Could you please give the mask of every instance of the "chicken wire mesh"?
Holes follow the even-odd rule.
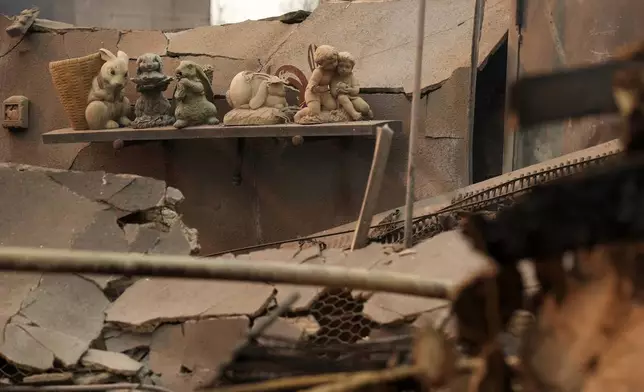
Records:
[[[304,328],[305,332],[299,339],[287,338],[266,333],[259,339],[249,341],[232,361],[223,367],[219,381],[223,384],[233,384],[265,381],[278,378],[340,372],[382,369],[393,362],[402,363],[408,359],[412,339],[410,334],[403,334],[386,339],[369,339],[371,332],[380,325],[363,313],[365,303],[368,297],[359,295],[348,289],[326,288],[319,293],[307,309],[288,312],[282,316],[282,320],[309,320]]]
[[[373,322],[362,313],[364,308],[364,300],[354,296],[351,290],[345,289],[327,289],[322,292],[311,306],[309,310],[311,316],[317,321],[319,328],[314,335],[310,336],[309,340],[312,344],[321,345],[346,344],[354,343],[368,336],[372,328],[378,324]]]

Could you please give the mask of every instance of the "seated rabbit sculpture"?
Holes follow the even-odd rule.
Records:
[[[105,61],[99,73],[93,80],[91,90],[88,96],[88,105],[85,111],[85,115],[88,125],[91,130],[120,128],[118,126],[128,126],[131,122],[128,116],[131,109],[129,100],[124,95],[124,89],[128,79],[128,63],[129,59],[126,53],[118,51],[116,56],[110,51],[106,49],[100,49],[101,58]]]
[[[208,124],[213,125],[218,124],[217,110],[213,102],[214,96],[210,82],[206,76],[201,66],[191,61],[183,60],[176,69],[175,73],[175,77],[177,81],[174,96],[176,104],[175,113],[176,121],[173,126],[176,128]]]

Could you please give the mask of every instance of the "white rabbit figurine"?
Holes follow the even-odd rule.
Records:
[[[127,54],[122,51],[118,51],[116,55],[106,49],[100,49],[101,58],[105,61],[101,68],[100,72],[93,80],[91,90],[88,96],[88,105],[85,111],[86,120],[91,130],[120,128],[119,126],[128,126],[132,121],[127,117],[131,109],[129,100],[124,95],[124,89],[125,85],[128,81],[128,65],[129,59]]]

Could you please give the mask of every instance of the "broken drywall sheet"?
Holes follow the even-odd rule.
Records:
[[[149,368],[153,371],[160,374],[164,386],[178,390],[189,390],[199,382],[203,373],[210,373],[231,359],[233,351],[240,343],[244,342],[249,331],[249,319],[245,317],[228,318],[192,321],[187,322],[182,325],[163,325],[154,332],[150,348]],[[183,372],[182,369],[187,369],[189,373]]]
[[[131,183],[105,201],[118,209],[131,212],[147,210],[161,205],[165,197],[166,184],[162,181],[145,177],[136,177]]]
[[[73,192],[90,200],[103,201],[108,200],[113,196],[131,183],[137,177],[126,175],[112,175],[101,171],[87,172],[61,171],[53,171],[48,173],[49,177],[61,185],[66,187]]]
[[[128,328],[132,328],[141,331],[151,331],[161,323],[213,317],[221,317],[243,315],[253,315],[264,310],[272,298],[274,290],[272,286],[265,284],[259,284],[213,281],[209,280],[146,278],[138,281],[124,292],[109,308],[106,313],[106,321]]]
[[[38,273],[10,272],[2,272],[0,275],[0,344],[3,343],[4,331],[5,325],[13,318],[15,318],[29,292],[36,288],[41,278],[42,274]]]
[[[0,355],[10,363],[29,369],[44,371],[53,367],[54,360],[54,356],[52,352],[41,344],[19,325],[9,324],[4,328],[4,340],[0,347]]]
[[[115,252],[128,252],[128,243],[124,235],[123,231],[118,224],[119,215],[111,210],[104,210],[96,213],[92,222],[81,232],[76,235],[72,240],[71,248],[81,250],[101,250]]]
[[[189,254],[193,253],[193,248],[183,229],[182,222],[178,221],[170,228],[170,232],[161,232],[158,239],[152,248],[148,248],[150,254]]]
[[[437,235],[417,245],[414,250],[405,256],[398,256],[389,263],[381,263],[374,267],[374,270],[411,274],[449,283],[456,284],[466,279],[474,273],[486,267],[487,263],[484,257],[475,252],[459,231],[449,231]],[[442,300],[386,293],[374,293],[365,304],[363,312],[374,321],[381,323],[389,323],[405,317],[427,312],[439,308],[444,307],[447,302]]]
[[[97,285],[81,277],[74,275],[53,274],[43,276],[38,286],[23,299],[20,314],[21,318],[10,321],[5,330],[11,330],[13,335],[12,342],[5,341],[0,348],[0,354],[13,363],[24,366],[43,370],[51,367],[53,358],[60,360],[65,366],[73,366],[90,346],[91,342],[99,336],[103,327],[104,313],[109,301]],[[45,352],[42,362],[32,360],[28,353],[16,354],[15,349],[38,344],[39,349],[35,352],[39,355]],[[48,365],[45,367],[45,358]]]
[[[69,367],[76,365],[78,361],[81,357],[89,348],[91,341],[75,337],[63,332],[42,328],[38,326],[24,325],[19,326],[41,345],[52,353],[54,357],[60,361],[64,366]]]
[[[0,198],[13,202],[0,207],[0,213],[3,218],[0,222],[0,245],[11,246],[118,251],[132,251],[130,239],[121,228],[118,220],[131,213],[143,212],[142,216],[149,221],[148,228],[157,230],[160,240],[155,240],[150,247],[144,249],[142,245],[148,241],[136,242],[138,252],[149,252],[153,247],[161,246],[159,253],[188,254],[185,245],[176,239],[176,232],[165,234],[178,221],[193,253],[198,247],[196,230],[185,227],[174,209],[183,199],[181,192],[171,187],[167,192],[164,181],[132,175],[112,174],[101,172],[76,172],[5,163],[0,165],[0,180],[4,185],[0,190]]]
[[[161,233],[154,224],[147,224],[143,225],[137,224],[126,224],[123,229],[125,233],[125,237],[128,244],[128,251],[131,252],[145,253],[154,248],[160,240]]]
[[[131,251],[148,252],[153,249],[158,253],[189,254],[197,232],[190,232],[181,221],[179,215],[171,209],[184,199],[179,190],[171,189],[166,195],[166,187],[162,181],[129,175],[115,175],[102,172],[72,172],[22,165],[0,164],[0,198],[13,201],[0,206],[0,245],[34,247],[115,251]],[[105,293],[114,298],[133,282],[118,276],[61,274],[33,274],[4,272],[0,276],[0,330],[0,355],[11,363],[29,369],[45,370],[50,368],[55,360],[66,366],[74,366],[103,329],[106,310],[110,302]],[[120,228],[119,218],[140,208],[160,210],[157,214],[148,214],[151,218],[163,221],[140,224],[130,223],[127,231]],[[169,232],[163,232],[165,220],[174,222]]]

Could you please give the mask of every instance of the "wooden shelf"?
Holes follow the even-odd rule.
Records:
[[[368,136],[375,135],[377,127],[388,123],[394,130],[401,130],[403,124],[398,120],[373,120],[342,123],[304,125],[294,124],[288,124],[253,126],[199,126],[180,129],[169,127],[142,129],[123,128],[107,130],[74,130],[70,128],[55,130],[41,135],[44,144],[65,143],[96,142],[113,142],[117,140],[127,141],[192,139],[227,138],[283,137],[291,137],[295,136],[310,137],[349,136]]]

